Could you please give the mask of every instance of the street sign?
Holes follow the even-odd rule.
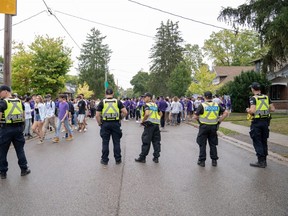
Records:
[[[8,14],[12,15],[16,15],[17,11],[17,0],[0,0],[0,13]]]
[[[107,80],[104,84],[105,88],[108,88],[109,85]]]

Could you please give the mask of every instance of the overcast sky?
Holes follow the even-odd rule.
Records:
[[[80,48],[85,41],[87,35],[93,27],[99,30],[106,38],[104,41],[112,51],[111,60],[109,64],[110,72],[114,74],[116,82],[125,89],[131,86],[130,81],[135,74],[142,69],[148,72],[151,60],[149,58],[150,50],[154,43],[154,37],[156,34],[156,30],[160,25],[161,21],[165,22],[169,19],[174,22],[179,21],[179,29],[186,43],[197,44],[202,47],[206,39],[208,39],[212,32],[219,32],[221,29],[176,17],[150,8],[145,7],[127,0],[18,0],[17,5],[17,16],[13,16],[13,24],[20,23],[12,27],[12,39],[17,42],[22,42],[27,45],[32,43],[37,35],[48,35],[51,37],[62,37],[65,41],[65,45],[72,48],[72,57],[74,64],[70,74],[77,75],[77,62],[76,58],[80,53]],[[231,27],[222,22],[216,21],[222,7],[232,6],[236,7],[246,2],[243,0],[134,0],[139,3],[188,18],[217,26],[231,29]],[[4,54],[4,14],[0,14],[0,46],[1,50],[0,55]],[[55,16],[48,14],[46,5],[50,8]],[[60,21],[71,36],[71,38],[59,23],[56,18]],[[31,19],[24,21],[24,20],[34,15]]]

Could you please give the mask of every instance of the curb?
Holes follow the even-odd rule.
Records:
[[[232,144],[238,147],[246,150],[250,152],[255,154],[255,151],[252,145],[245,142],[243,142],[234,138],[224,135],[223,133],[218,131],[217,134],[218,134],[220,139],[227,141]],[[268,152],[268,159],[276,160],[282,162],[284,163],[282,164],[288,165],[288,158],[284,157],[283,156],[273,152],[269,151]],[[190,125],[196,128],[199,128],[199,126],[195,124],[190,124]]]

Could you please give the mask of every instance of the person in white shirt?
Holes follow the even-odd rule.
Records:
[[[222,105],[222,100],[220,99],[218,95],[214,95],[216,96],[212,99],[212,102],[214,102],[220,105],[221,103]]]
[[[45,97],[45,101],[46,99],[44,106],[45,104],[45,118],[43,128],[42,128],[44,136],[45,137],[47,130],[50,124],[54,129],[54,131],[56,131],[55,118],[55,105],[54,101],[51,100],[51,95],[49,94],[48,93]]]
[[[177,125],[177,117],[181,110],[180,110],[182,106],[179,101],[178,97],[176,95],[173,99],[172,103],[171,104],[171,110],[172,120],[171,124],[172,126]]]
[[[43,99],[41,95],[37,95],[35,99],[34,116],[34,122],[32,126],[32,128],[33,132],[37,134],[39,136],[40,140],[38,144],[42,144],[43,143],[44,135],[43,130],[42,130],[45,118],[45,113],[46,113],[45,109],[45,105],[43,103]]]
[[[24,136],[28,138],[29,139],[33,137],[30,132],[31,132],[32,120],[32,110],[30,105],[31,97],[27,96],[24,103],[25,111],[25,123]]]

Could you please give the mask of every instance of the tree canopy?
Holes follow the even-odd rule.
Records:
[[[80,84],[86,82],[91,90],[93,91],[95,96],[101,98],[104,96],[105,92],[105,73],[109,84],[109,88],[115,88],[115,83],[113,75],[108,73],[108,64],[110,60],[110,55],[112,52],[107,44],[104,44],[104,39],[105,41],[106,36],[102,36],[100,31],[93,28],[89,34],[87,35],[85,43],[83,43],[80,55],[78,58],[79,62],[78,61],[79,78]]]
[[[63,39],[59,38],[53,38],[40,36],[36,36],[35,41],[30,45],[26,51],[24,44],[19,44],[14,47],[15,54],[12,57],[12,87],[14,91],[20,94],[26,94],[35,93],[43,95],[48,93],[54,96],[65,88],[65,77],[69,70],[72,64],[71,57],[71,49],[64,46],[63,43]]]
[[[286,0],[256,0],[251,0],[246,3],[241,5],[237,8],[233,8],[229,7],[223,9],[220,13],[218,19],[226,22],[234,26],[234,27],[238,25],[251,27],[257,31],[263,43],[269,47],[269,52],[264,56],[264,69],[267,68],[265,65],[269,64],[273,64],[286,62],[288,54],[288,1]]]
[[[140,96],[144,93],[148,91],[149,76],[148,72],[139,71],[135,76],[134,75],[131,81],[130,82],[132,86],[133,84],[133,90],[134,94],[136,97]]]
[[[157,28],[157,32],[155,38],[155,43],[151,49],[151,53],[150,57],[152,61],[152,64],[150,68],[150,73],[151,71],[150,78],[149,89],[156,95],[167,95],[171,94],[171,90],[168,84],[171,77],[170,77],[172,72],[183,59],[183,53],[184,49],[182,46],[183,40],[180,33],[179,29],[178,22],[174,23],[172,21],[168,20],[165,25],[162,21],[159,28]]]

